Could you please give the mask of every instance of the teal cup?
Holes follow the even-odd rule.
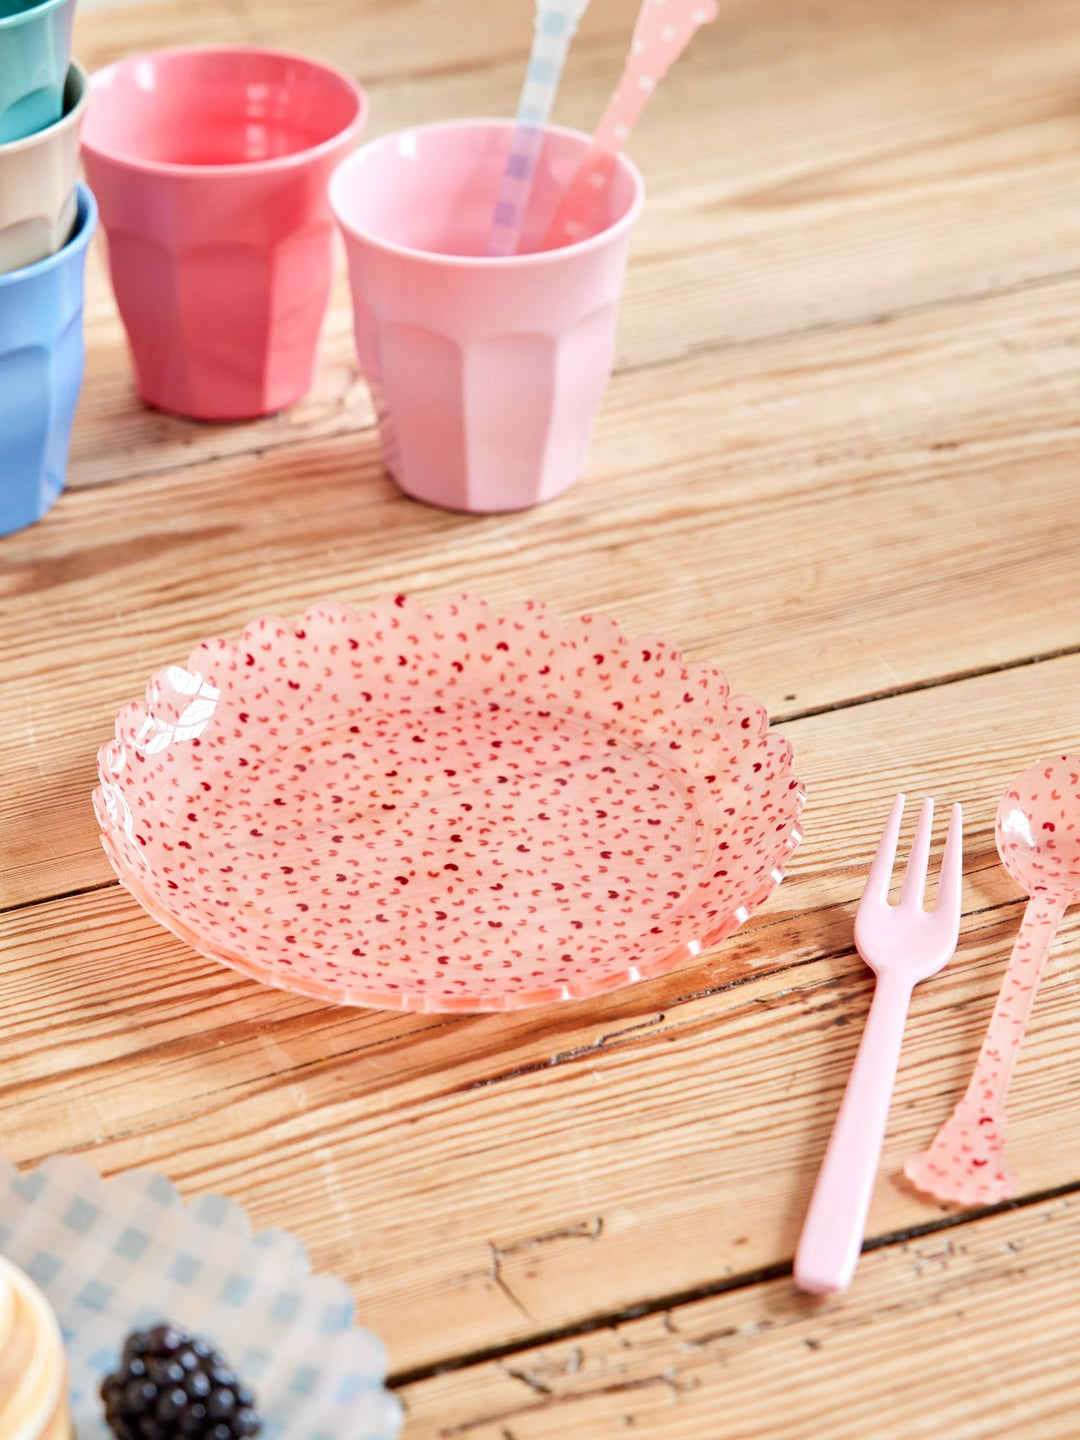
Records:
[[[65,84],[70,59],[75,0],[0,0],[0,145],[23,139],[56,123],[62,116]]]

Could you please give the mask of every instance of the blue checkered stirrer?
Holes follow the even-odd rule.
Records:
[[[496,206],[486,253],[494,258],[516,254],[527,209],[544,130],[550,118],[571,41],[588,7],[589,0],[536,0],[535,31],[528,67],[518,106],[508,159]]]

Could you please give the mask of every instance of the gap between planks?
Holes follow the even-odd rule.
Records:
[[[792,1261],[785,1261],[653,1298],[612,1312],[598,1313],[566,1325],[538,1332],[527,1339],[492,1346],[418,1366],[389,1372],[387,1386],[397,1390],[448,1374],[507,1359],[554,1344],[583,1337],[718,1296],[748,1290],[757,1285],[791,1276]],[[918,1225],[911,1225],[864,1241],[863,1255],[883,1250],[998,1215],[1029,1209],[1080,1193],[1080,1180],[1021,1196],[998,1205],[947,1213]]]

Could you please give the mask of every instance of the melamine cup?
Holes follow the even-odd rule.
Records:
[[[363,147],[341,165],[331,181],[330,200],[346,240],[359,360],[375,402],[384,463],[402,491],[443,508],[484,513],[522,509],[566,491],[584,469],[592,426],[610,375],[630,237],[645,196],[640,173],[625,156],[618,160],[597,233],[564,248],[532,254],[588,146],[589,136],[552,127],[545,131],[519,255],[489,259],[484,253],[514,126],[505,121],[465,121],[427,126],[387,136]]]
[[[97,208],[90,189],[78,186],[76,229],[68,244],[56,254],[27,267],[0,276],[0,535],[6,535],[39,520],[59,497],[64,484],[71,430],[82,381],[84,354],[83,331],[84,270],[87,247],[97,224]]]
[[[333,223],[326,196],[329,175],[361,131],[368,109],[363,90],[350,76],[330,66],[282,52],[233,46],[162,51],[121,61],[95,74],[83,134],[84,167],[100,204],[114,290],[130,344],[139,392],[150,405],[194,419],[237,420],[272,413],[300,400],[312,384],[318,339],[332,282]]]
[[[69,241],[76,220],[79,133],[89,92],[88,77],[78,64],[71,62],[64,91],[64,113],[57,122],[21,140],[0,145],[0,272],[15,271],[57,252]]]
[[[70,59],[75,0],[0,0],[0,145],[23,138],[52,125],[61,118],[64,108],[64,93]]]

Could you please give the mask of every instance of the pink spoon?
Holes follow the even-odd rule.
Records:
[[[613,171],[616,158],[645,107],[654,89],[689,43],[699,27],[716,19],[718,12],[716,0],[643,0],[621,79],[604,112],[588,150],[559,205],[539,249],[548,251],[592,234],[590,222]]]
[[[1017,1183],[1005,1164],[1006,1096],[1038,984],[1056,929],[1067,906],[1080,900],[1080,755],[1063,755],[1039,762],[1013,782],[999,805],[996,826],[997,847],[1004,866],[1030,897],[990,1024],[968,1090],[927,1151],[906,1161],[905,1175],[922,1190],[944,1201],[981,1205],[998,1203],[1016,1195]]]

